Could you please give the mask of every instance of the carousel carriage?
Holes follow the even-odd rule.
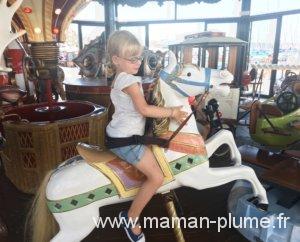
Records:
[[[99,207],[131,200],[136,193],[144,178],[134,167],[122,161],[108,151],[94,149],[90,146],[80,144],[78,148],[80,156],[73,157],[60,165],[46,176],[35,199],[32,214],[32,220],[34,234],[33,241],[70,242],[78,242],[85,238],[95,227],[92,217],[97,220],[100,216]],[[169,143],[168,148],[151,146],[164,175],[164,184],[157,193],[163,193],[182,186],[186,186],[198,189],[204,189],[221,185],[239,179],[245,179],[251,183],[257,207],[258,206],[265,209],[268,202],[265,189],[261,185],[252,169],[246,166],[241,165],[241,157],[234,140],[231,132],[222,130],[204,142],[199,134],[194,117],[191,115],[185,126],[180,131]],[[220,84],[232,82],[232,75],[225,71],[217,78],[211,78],[211,69],[199,68],[192,64],[177,65],[175,54],[169,52],[169,65],[160,73],[160,77],[156,87],[157,93],[155,97],[162,106],[175,106],[182,105],[185,111],[192,112],[187,98],[202,93],[207,89],[219,95],[228,93],[228,87]],[[217,168],[210,168],[207,161],[217,148],[225,142],[229,145],[231,152],[231,158],[235,164],[231,167]],[[156,125],[164,128],[162,137],[166,139],[170,138],[178,128],[178,124],[173,121],[165,120],[163,125]],[[56,221],[59,226],[59,231],[54,231],[52,227],[57,226]]]
[[[299,149],[300,143],[300,77],[292,72],[288,72],[281,84],[275,95],[271,98],[263,102],[255,101],[252,103],[250,111],[250,123],[249,130],[252,139],[258,143],[268,147],[284,150],[291,149]]]
[[[294,242],[299,241],[300,233],[299,218],[300,200],[299,193],[300,189],[299,156],[297,158],[297,152],[289,154],[288,150],[300,150],[300,105],[299,100],[300,94],[299,83],[299,76],[292,73],[287,75],[274,96],[266,101],[262,102],[258,100],[252,102],[250,109],[250,119],[249,132],[252,139],[258,143],[259,148],[247,145],[243,146],[239,148],[244,161],[250,162],[260,167],[262,179],[266,182],[269,205],[268,212],[258,210],[253,208],[249,202],[251,195],[251,190],[248,183],[240,181],[235,184],[231,191],[228,201],[228,210],[236,217],[243,217],[247,216],[255,218],[264,218],[270,221],[268,227],[259,226],[255,228],[248,224],[237,229],[250,241],[262,241],[267,242],[271,241],[290,242]],[[283,70],[286,67],[275,65],[267,65],[262,68],[267,68]],[[282,221],[283,216],[289,220],[283,226]],[[299,66],[292,66],[292,68],[299,68]]]

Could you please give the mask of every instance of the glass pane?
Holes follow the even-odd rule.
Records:
[[[275,37],[276,27],[276,20],[265,20],[263,21],[258,21],[252,22],[252,27],[250,47],[250,51],[249,62],[250,64],[249,69],[251,69],[251,64],[271,64],[273,59],[273,53]],[[264,70],[264,72],[261,89],[261,93],[264,94],[269,95],[270,84],[271,70]],[[261,74],[261,69],[258,69],[258,74]],[[249,85],[250,91],[252,91],[252,85]]]
[[[233,0],[222,0],[222,1],[215,3],[211,4],[202,2],[200,3],[195,3],[187,5],[177,5],[177,18],[179,19],[206,18],[227,17],[237,17],[240,15],[241,7],[241,1]]]
[[[293,15],[283,16],[282,23],[281,37],[280,42],[280,46],[278,60],[278,64],[283,65],[282,70],[278,71],[277,70],[276,81],[274,89],[275,93],[279,88],[281,83],[285,78],[285,74],[286,70],[290,70],[299,74],[299,69],[291,69],[291,65],[298,65],[299,67],[300,61],[300,31],[299,33],[300,25],[300,14],[296,14],[298,15]]]
[[[82,40],[83,45],[88,44],[89,44],[91,40],[93,40],[99,36],[100,36],[103,31],[105,31],[105,29],[104,27],[94,26],[82,26],[82,32],[83,42]]]
[[[91,1],[87,6],[78,13],[74,19],[76,20],[80,20],[99,21],[104,21],[105,17],[104,12],[104,6],[99,3],[100,2],[95,1]]]
[[[220,23],[216,24],[209,24],[207,25],[207,29],[208,31],[225,32],[225,35],[229,37],[236,37],[237,28],[237,24],[235,23]]]
[[[189,34],[198,33],[204,31],[204,23],[175,23],[173,24],[150,24],[149,27],[149,49],[154,50],[161,50],[163,51],[168,50],[168,45],[173,43],[177,43],[185,39],[183,37]]]
[[[130,32],[135,35],[141,44],[141,45],[145,46],[145,27],[143,26],[133,26],[127,27],[124,26],[119,29],[124,30],[126,30]]]
[[[299,32],[300,26],[300,14],[296,14],[298,15],[292,15],[284,16],[282,22],[281,38],[279,55],[278,60],[278,64],[286,64],[299,65],[300,63],[300,30]]]
[[[149,1],[144,5],[140,7],[131,7],[126,5],[122,6],[123,5],[118,5],[118,21],[127,21],[132,20],[130,21],[147,20],[161,20],[174,19],[175,17],[175,5],[174,1],[165,1],[162,6],[158,6],[160,5],[155,1]]]
[[[296,9],[300,9],[300,1],[298,0],[251,0],[251,15],[255,15],[259,14],[277,12],[291,10]]]
[[[60,44],[60,57],[59,62],[61,66],[66,66],[71,67],[73,66],[73,62],[72,61],[77,55],[79,50],[78,35],[78,25],[76,24],[70,24],[69,28],[67,30],[66,36],[66,40],[65,42]]]

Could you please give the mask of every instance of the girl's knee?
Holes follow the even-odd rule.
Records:
[[[152,178],[153,183],[155,183],[155,185],[159,187],[163,184],[164,178],[163,174],[162,173],[162,172],[159,173],[154,175]]]

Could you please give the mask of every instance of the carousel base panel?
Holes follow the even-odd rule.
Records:
[[[259,241],[264,242],[300,242],[300,194],[283,188],[275,187],[267,187],[267,193],[269,201],[269,206],[267,211],[261,210],[255,206],[252,200],[253,199],[252,190],[248,182],[238,181],[231,190],[228,201],[228,209],[232,216],[232,220],[233,226],[235,226],[241,234],[249,240],[255,242]],[[290,203],[282,203],[281,201],[285,200],[290,197]],[[287,207],[286,204],[290,204]]]

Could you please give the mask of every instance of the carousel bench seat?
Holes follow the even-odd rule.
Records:
[[[269,116],[276,117],[282,117],[284,115],[280,109],[275,105],[277,104],[266,104],[262,103],[260,107],[261,111],[265,114]]]

